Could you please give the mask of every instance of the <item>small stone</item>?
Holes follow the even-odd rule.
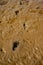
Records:
[[[8,62],[11,63],[11,61],[12,60],[8,59]]]
[[[3,47],[3,52],[6,53],[6,51]]]

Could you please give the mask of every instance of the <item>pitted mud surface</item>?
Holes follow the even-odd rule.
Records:
[[[0,0],[0,65],[43,65],[43,0]]]

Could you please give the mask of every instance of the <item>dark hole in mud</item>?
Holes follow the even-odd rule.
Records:
[[[1,20],[0,22],[1,24]]]
[[[8,1],[0,0],[0,5],[4,5],[8,3]]]
[[[17,11],[19,10],[15,11],[15,14],[18,15],[19,11]]]
[[[36,7],[36,9],[39,9],[41,7]]]
[[[25,23],[23,23],[23,26],[25,30],[26,25],[25,27]]]
[[[1,52],[4,50],[0,49]]]
[[[20,0],[20,5],[22,5],[22,2]]]
[[[15,48],[17,48],[19,44],[19,43],[20,42],[16,41],[14,42],[13,43],[12,49],[14,52]]]

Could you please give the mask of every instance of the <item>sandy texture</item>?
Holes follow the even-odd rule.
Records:
[[[0,65],[43,65],[43,0],[0,0]]]

